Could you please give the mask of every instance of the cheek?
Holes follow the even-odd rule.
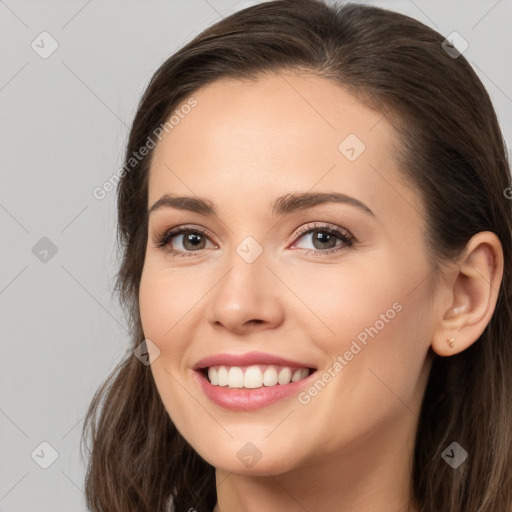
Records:
[[[425,383],[424,378],[427,374],[423,371],[428,347],[429,317],[425,309],[428,299],[425,286],[420,286],[412,294],[408,279],[396,280],[380,276],[380,281],[372,272],[355,276],[331,277],[322,291],[329,294],[330,300],[322,300],[322,294],[317,290],[309,296],[311,303],[323,304],[318,314],[330,330],[325,328],[320,336],[316,336],[315,342],[326,354],[333,363],[330,368],[321,372],[318,377],[326,382],[306,391],[308,395],[302,395],[300,404],[305,404],[305,409],[318,420],[314,425],[323,424],[326,431],[323,449],[327,453],[355,439],[364,439],[369,432],[376,431],[383,425],[404,417],[412,421],[417,413]],[[365,283],[367,288],[361,287],[361,283]]]
[[[174,300],[172,289],[166,286],[162,279],[158,279],[157,273],[144,269],[140,284],[139,297],[139,306],[141,321],[146,338],[157,340],[161,339],[165,333],[171,326],[173,309],[170,306]],[[168,319],[169,324],[165,326],[163,319]]]
[[[185,361],[184,355],[190,340],[190,331],[187,327],[187,311],[191,310],[194,290],[182,286],[164,270],[148,267],[144,269],[140,284],[139,299],[139,306],[141,322],[145,338],[151,340],[159,349],[158,357],[151,363],[151,370],[156,384],[164,404],[168,411],[178,411],[180,401],[175,399],[180,395],[180,381],[183,377],[183,373]]]
[[[163,404],[171,419],[182,432],[188,432],[192,427],[188,419],[195,417],[190,412],[190,402],[194,403],[186,393],[187,385],[183,380],[183,375],[180,368],[183,364],[183,355],[189,342],[187,336],[186,313],[190,310],[195,292],[193,288],[185,287],[173,276],[162,269],[148,265],[144,269],[140,282],[139,299],[140,316],[145,338],[151,340],[160,350],[158,357],[151,363],[151,371]]]
[[[139,298],[139,306],[141,321],[145,336],[158,344],[170,339],[185,317],[199,301],[205,292],[200,279],[193,279],[189,272],[188,276],[180,276],[179,272],[172,272],[168,269],[160,268],[156,265],[147,264],[144,268],[140,283]],[[163,350],[166,347],[159,347]]]
[[[383,272],[383,265],[375,263],[355,265],[355,259],[349,264],[336,266],[326,265],[311,271],[297,272],[286,277],[286,282],[293,282],[293,291],[302,303],[300,307],[304,310],[304,305],[310,311],[304,316],[312,327],[316,326],[318,330],[318,337],[332,344],[332,348],[343,348],[340,344],[340,340],[349,340],[361,334],[360,338],[364,339],[365,328],[377,324],[378,328],[383,329],[381,315],[385,316],[384,320],[393,319],[400,308],[399,302],[403,299],[403,283],[392,278],[390,273]]]
[[[310,311],[303,315],[302,329],[333,362],[341,355],[343,368],[339,373],[340,394],[352,390],[346,397],[349,402],[355,396],[366,396],[370,401],[372,396],[382,396],[380,390],[394,399],[387,386],[406,398],[413,394],[425,360],[432,328],[428,307],[430,300],[426,283],[416,286],[428,274],[417,258],[414,262],[401,261],[398,254],[395,258],[375,258],[375,264],[348,265],[335,271],[329,265],[317,270],[311,278],[296,278],[294,291],[304,302]],[[361,393],[352,394],[356,387]]]

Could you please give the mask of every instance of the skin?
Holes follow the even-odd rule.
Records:
[[[194,93],[198,105],[158,143],[151,163],[148,197],[150,207],[165,193],[203,197],[216,205],[217,217],[173,208],[163,208],[150,213],[146,257],[140,285],[140,313],[145,336],[161,351],[150,367],[162,400],[175,426],[202,457],[216,468],[218,512],[265,511],[415,512],[420,510],[411,498],[410,471],[419,411],[434,353],[447,357],[469,347],[479,337],[493,314],[504,263],[500,242],[492,232],[477,233],[469,242],[463,259],[431,268],[424,243],[425,217],[421,194],[407,186],[393,158],[394,129],[382,115],[365,107],[339,85],[311,75],[286,73],[249,81],[220,80]],[[209,401],[195,381],[192,368],[199,359],[221,352],[240,353],[257,350],[310,363],[322,375],[365,329],[375,324],[397,302],[403,307],[363,347],[308,404],[301,404],[295,395],[254,411],[229,411]],[[278,217],[269,214],[270,201],[290,192],[334,192],[356,197],[374,212],[374,217],[349,204],[328,203]],[[211,234],[191,257],[177,257],[156,246],[159,234],[184,223],[204,228]],[[337,240],[339,252],[312,254],[313,250],[326,251],[308,233],[297,238],[297,228],[314,223],[337,225],[356,239],[352,248]],[[349,161],[337,147],[350,134],[356,134],[367,147],[354,162]],[[247,236],[252,236],[264,251],[253,263],[247,263],[235,250]],[[261,459],[249,469],[236,454],[249,441],[261,451]],[[177,251],[194,252],[180,234],[168,244]],[[455,337],[455,347],[450,349],[446,340]]]

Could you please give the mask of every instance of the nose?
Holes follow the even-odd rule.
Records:
[[[284,320],[284,298],[281,294],[283,286],[272,271],[267,266],[267,261],[263,254],[251,263],[246,262],[236,254],[230,260],[230,267],[209,295],[210,299],[207,317],[209,322],[217,329],[222,328],[235,334],[246,334],[252,331],[263,330],[278,327]]]

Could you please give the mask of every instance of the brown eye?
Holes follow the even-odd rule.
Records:
[[[312,226],[306,226],[301,229],[297,238],[298,242],[294,242],[294,247],[315,253],[316,254],[335,252],[339,250],[353,246],[354,242],[354,238],[347,232],[336,226],[316,224]],[[305,243],[314,247],[304,247],[303,241],[307,241]]]
[[[335,247],[337,239],[335,235],[320,230],[316,230],[312,232],[312,242],[316,249],[327,249]]]
[[[207,234],[200,229],[183,226],[183,227],[174,228],[168,231],[161,236],[157,244],[157,248],[164,248],[172,253],[188,254],[199,251],[206,248],[206,243],[211,242]]]
[[[183,247],[187,250],[198,250],[203,249],[206,241],[204,235],[194,232],[190,232],[182,235],[183,237],[182,241]]]

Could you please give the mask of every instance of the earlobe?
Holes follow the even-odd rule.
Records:
[[[454,277],[446,281],[451,283],[450,288],[447,292],[451,294],[452,299],[449,308],[441,312],[436,332],[432,341],[432,348],[439,356],[448,356],[461,352],[478,340],[488,324],[495,309],[503,273],[503,253],[501,244],[497,236],[493,232],[486,231],[475,234],[468,243],[464,254],[452,272]]]

